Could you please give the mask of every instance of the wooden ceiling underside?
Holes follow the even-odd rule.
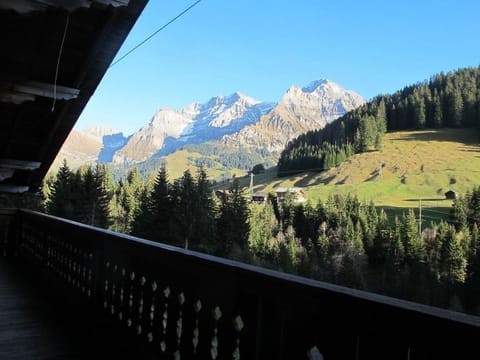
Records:
[[[148,0],[1,0],[0,5],[0,94],[0,192],[36,191],[59,150],[106,71]]]

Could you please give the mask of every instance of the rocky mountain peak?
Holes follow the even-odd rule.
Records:
[[[223,137],[224,144],[231,144],[237,146],[256,148],[263,146],[268,148],[268,151],[278,155],[288,142],[300,134],[310,130],[321,129],[328,123],[333,121],[347,112],[363,104],[365,100],[354,92],[346,90],[336,83],[325,79],[312,81],[308,86],[300,87],[293,85],[289,88],[279,102],[267,115],[262,117],[256,124],[243,128],[239,133]]]
[[[81,133],[82,133],[93,138],[98,141],[101,142],[103,141],[103,137],[116,134],[120,134],[121,132],[112,128],[107,127],[102,125],[95,125],[81,131]]]
[[[326,79],[321,79],[319,80],[315,80],[311,82],[307,85],[301,88],[302,91],[306,93],[311,93],[315,91],[321,86],[325,86],[329,84],[333,84],[333,83]]]
[[[265,103],[239,92],[224,96],[216,96],[203,103],[194,102],[182,109],[163,108],[155,112],[150,121],[127,139],[122,136],[113,136],[117,131],[103,127],[94,127],[87,130],[91,138],[99,139],[95,143],[100,143],[101,153],[97,158],[101,161],[112,162],[118,165],[129,165],[150,159],[151,157],[167,155],[189,144],[202,144],[208,142],[215,142],[227,147],[247,149],[276,157],[288,142],[300,134],[313,129],[319,129],[345,113],[363,104],[365,100],[355,93],[345,89],[330,80],[321,79],[313,81],[304,87],[292,85],[277,104]],[[79,145],[83,142],[77,141]]]

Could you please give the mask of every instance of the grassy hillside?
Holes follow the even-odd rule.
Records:
[[[186,169],[189,169],[194,175],[197,168],[194,163],[194,159],[201,158],[201,154],[184,150],[179,150],[165,157],[169,178],[174,179],[181,177]],[[233,175],[238,176],[243,176],[246,174],[246,170],[234,169],[226,169],[218,162],[215,168],[206,168],[209,179],[221,180],[222,177],[227,178]]]
[[[419,207],[419,200],[422,199],[422,207],[426,208],[425,218],[446,215],[451,204],[451,200],[445,200],[444,193],[451,188],[461,194],[480,183],[480,146],[475,129],[441,129],[435,130],[394,132],[386,135],[383,150],[355,155],[340,166],[325,172],[308,172],[285,178],[276,178],[275,168],[265,174],[255,177],[255,191],[271,191],[278,186],[298,186],[304,188],[309,199],[314,203],[319,199],[325,200],[332,193],[356,193],[360,200],[374,201],[376,205],[388,208],[395,212],[411,207]],[[249,179],[243,179],[243,184],[248,187]],[[384,164],[380,175],[380,163]]]
[[[74,129],[69,135],[52,165],[49,171],[56,172],[61,167],[64,159],[67,159],[68,163],[71,168],[77,168],[85,164],[95,164],[99,153],[102,147],[102,143],[90,136],[88,136]]]

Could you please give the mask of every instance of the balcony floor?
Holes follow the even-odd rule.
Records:
[[[55,281],[44,281],[46,275],[32,272],[27,266],[12,263],[0,257],[0,359],[18,360],[23,359],[47,360],[106,359],[120,359],[125,358],[136,359],[143,358],[138,350],[133,349],[135,345],[121,340],[121,334],[115,333],[105,317],[101,314],[96,314],[83,304],[77,303],[60,292],[55,290]]]

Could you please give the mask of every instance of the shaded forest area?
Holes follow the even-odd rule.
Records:
[[[381,150],[383,145],[383,137],[386,132],[411,129],[440,128],[456,128],[460,127],[477,128],[480,137],[480,67],[463,69],[445,74],[441,73],[424,82],[409,86],[391,95],[378,96],[364,105],[346,114],[336,121],[326,125],[323,129],[308,132],[291,141],[283,151],[278,162],[278,175],[283,176],[308,170],[327,170],[340,164],[354,154],[375,150]]]
[[[168,244],[230,258],[303,276],[455,310],[480,314],[480,187],[455,199],[450,222],[431,223],[420,232],[415,213],[411,209],[395,219],[389,219],[384,211],[377,209],[373,203],[361,203],[356,197],[333,195],[326,202],[298,204],[290,197],[279,203],[273,198],[265,205],[249,204],[237,181],[233,181],[229,190],[218,197],[212,193],[205,171],[200,167],[194,176],[187,170],[180,179],[170,182],[163,166],[155,178],[143,183],[138,170],[132,170],[125,179],[115,183],[105,166],[81,169],[73,173],[65,162],[57,175],[46,180],[44,188],[45,199],[44,210],[51,214]]]

